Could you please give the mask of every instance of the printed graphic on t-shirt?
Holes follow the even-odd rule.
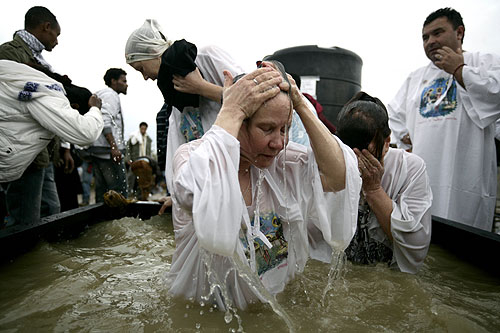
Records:
[[[256,263],[257,263],[257,269],[259,276],[282,263],[288,256],[288,243],[285,239],[283,232],[283,226],[278,216],[273,213],[263,214],[261,212],[260,221],[260,230],[267,238],[273,247],[269,249],[260,239],[256,238],[254,242]],[[240,239],[244,244],[247,257],[249,257],[246,239],[246,237],[240,234]]]
[[[420,110],[420,114],[425,118],[429,118],[449,115],[451,113],[457,108],[457,90],[456,81],[453,79],[438,78],[429,85],[424,88],[421,95]],[[446,88],[450,85],[450,88]]]

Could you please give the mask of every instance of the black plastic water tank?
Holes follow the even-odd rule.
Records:
[[[336,125],[337,123],[337,114],[345,103],[356,93],[361,90],[361,80],[362,60],[358,55],[351,51],[337,47],[325,48],[314,45],[307,45],[288,48],[279,50],[271,55],[265,57],[264,60],[278,60],[284,65],[287,72],[296,74],[300,76],[316,76],[320,80],[316,82],[316,98],[323,107],[325,116]]]

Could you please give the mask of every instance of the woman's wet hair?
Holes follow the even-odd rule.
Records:
[[[352,148],[356,148],[360,150],[367,149],[369,144],[373,141],[375,146],[374,156],[379,160],[381,159],[385,141],[391,133],[388,122],[388,113],[383,103],[377,98],[371,96],[364,92],[358,92],[353,98],[346,103],[338,115],[337,120],[337,136],[346,144]]]
[[[291,87],[291,84],[288,78],[284,65],[278,61],[274,60],[265,60],[274,64],[276,69],[279,71],[284,81]],[[293,110],[293,106],[291,96],[291,88],[287,90],[289,91],[281,91],[282,93],[286,93],[290,101],[291,108],[290,109],[291,113]],[[243,73],[238,75],[233,78],[233,84],[246,75],[248,73]],[[259,60],[257,67],[258,68],[262,68],[263,66],[263,62]]]
[[[284,81],[290,86],[291,86],[290,82],[287,75],[285,68],[281,62],[274,60],[267,60],[267,62],[270,62],[274,64],[276,68],[280,73]],[[248,73],[243,73],[238,75],[233,78],[233,84],[237,82],[240,79]],[[259,62],[259,64],[256,68],[262,68],[264,63],[263,62]],[[291,89],[289,89],[287,93],[289,96],[291,92]]]

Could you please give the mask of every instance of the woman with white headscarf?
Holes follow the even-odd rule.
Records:
[[[214,123],[221,106],[222,88],[224,83],[223,70],[228,70],[233,75],[243,72],[242,68],[236,64],[230,55],[216,46],[209,46],[197,49],[195,45],[183,40],[172,42],[165,35],[156,20],[147,19],[142,26],[131,34],[126,44],[125,55],[127,63],[142,74],[145,80],[156,80],[170,112],[168,138],[167,142],[166,173],[167,187],[172,190],[172,162],[175,151],[182,144],[201,137]]]

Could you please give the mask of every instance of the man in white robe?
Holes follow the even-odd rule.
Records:
[[[392,142],[422,157],[426,163],[433,194],[432,215],[455,221],[488,231],[492,230],[496,191],[496,157],[494,141],[495,131],[495,122],[500,116],[500,57],[496,55],[463,51],[462,46],[465,29],[462,18],[458,12],[449,8],[443,8],[431,13],[424,23],[422,36],[425,53],[431,61],[428,65],[412,72],[388,107],[392,135]],[[403,138],[408,134],[412,145],[405,144]]]

